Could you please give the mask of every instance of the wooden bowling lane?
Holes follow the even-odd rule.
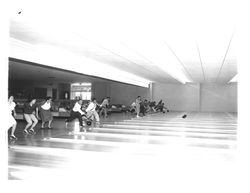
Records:
[[[116,123],[114,124],[104,124],[103,127],[107,127],[114,128],[112,127],[123,128],[138,128],[145,129],[143,128],[151,129],[149,128],[156,129],[172,128],[179,129],[177,128],[183,129],[187,128],[185,129],[202,130],[211,130],[218,131],[222,130],[227,131],[236,131],[236,127],[234,126],[228,126],[230,127],[225,126],[221,126],[203,125],[205,126],[197,125],[179,125],[173,124],[175,125],[169,124],[164,124],[152,123],[148,124],[142,123],[133,123],[135,124],[129,123],[130,124],[124,123]]]
[[[172,129],[166,130],[151,130],[144,128],[146,129],[132,129],[110,128],[104,127],[106,128],[95,128],[95,132],[96,131],[99,133],[112,133],[131,134],[143,135],[158,136],[177,136],[184,137],[182,136],[191,137],[201,137],[214,138],[212,137],[219,139],[230,139],[235,140],[236,138],[235,132],[234,132],[228,131],[230,132],[224,131],[226,132],[220,131],[215,131],[217,132],[211,131],[213,132],[205,131],[198,131],[182,130],[176,129],[178,130],[170,130]]]
[[[235,121],[211,121],[205,120],[207,121],[201,120],[188,120],[184,119],[176,120],[169,120],[166,116],[165,119],[156,119],[136,118],[129,120],[125,120],[122,122],[136,122],[155,123],[165,123],[186,124],[210,124],[231,125],[237,125],[237,122]]]
[[[172,119],[167,116],[163,116],[155,118],[152,118],[148,116],[145,117],[133,118],[129,120],[123,120],[126,122],[140,121],[151,122],[167,122],[172,123],[170,122],[179,123],[177,122],[184,123],[205,123],[210,124],[208,123],[217,124],[215,123],[224,124],[237,124],[237,119],[231,119],[227,118],[219,119],[196,119],[188,117],[186,118],[185,119],[180,117]]]
[[[178,126],[182,125],[193,126],[201,126],[222,127],[224,126],[229,127],[235,127],[238,125],[235,123],[229,123],[221,122],[223,123],[209,122],[196,122],[198,121],[192,122],[184,122],[178,121],[180,122],[168,121],[163,121],[141,120],[126,120],[122,122],[114,122],[114,124],[130,124],[137,125],[135,124],[146,125],[152,125],[150,124],[157,125],[162,125],[164,126],[171,125],[175,126],[174,125]]]
[[[118,132],[120,133],[108,132],[101,132],[100,133],[98,128],[97,131],[99,132],[84,133],[85,132],[73,133],[71,134],[74,135],[85,136],[85,140],[99,140],[103,141],[130,142],[134,143],[153,144],[170,144],[173,148],[173,144],[177,145],[180,144],[188,146],[191,144],[195,145],[200,146],[200,144],[204,144],[205,147],[209,147],[209,146],[213,147],[213,148],[217,146],[219,148],[232,148],[232,149],[236,148],[236,140],[235,136],[231,135],[221,136],[215,135],[217,136],[197,135],[189,135],[178,133],[180,134],[174,134],[158,135],[150,135],[149,133],[145,134],[138,134],[134,133],[132,134],[124,133]]]
[[[127,116],[123,113],[119,119],[119,115],[115,115],[106,120],[102,119],[102,127],[93,129],[86,132],[80,132],[79,128],[75,128],[76,124],[72,124],[66,130],[62,120],[55,120],[54,126],[54,130],[38,130],[37,135],[22,136],[18,136],[19,140],[10,145],[9,154],[9,179],[28,179],[41,174],[52,174],[54,171],[60,174],[64,173],[66,169],[73,167],[87,169],[81,163],[87,163],[94,167],[96,160],[102,160],[104,156],[110,155],[119,156],[154,156],[167,157],[168,159],[179,159],[179,155],[184,160],[191,157],[203,160],[209,160],[213,159],[224,160],[234,160],[237,149],[237,116],[234,114],[220,113],[188,113],[173,112],[166,114],[158,113],[139,118],[135,118],[131,115]],[[189,116],[185,119],[180,118],[185,113]],[[73,171],[77,172],[77,168]]]
[[[237,121],[237,114],[227,113],[210,113],[202,112],[199,113],[195,112],[171,112],[169,113],[158,113],[156,114],[143,117],[143,119],[158,120],[166,119],[166,116],[169,121],[174,120],[193,121],[208,121],[217,122],[215,121],[224,122],[228,122]],[[182,118],[182,114],[183,115],[186,114],[188,118],[184,119]],[[131,118],[134,119],[140,119],[138,118]]]

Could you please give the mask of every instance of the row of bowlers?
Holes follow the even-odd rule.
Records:
[[[83,119],[91,121],[91,123],[94,119],[96,123],[96,127],[99,127],[100,125],[100,119],[99,115],[100,113],[101,116],[103,112],[105,117],[107,117],[107,115],[108,108],[110,101],[110,97],[106,97],[102,102],[101,104],[98,104],[96,98],[93,98],[88,105],[86,109],[82,109],[83,104],[83,100],[79,99],[75,104],[72,110],[71,109],[70,117],[65,121],[66,125],[70,122],[77,118],[79,121],[80,126],[83,126]],[[98,106],[99,108],[99,114],[98,114],[97,109]]]
[[[50,97],[46,97],[46,98],[40,105],[36,104],[36,100],[35,98],[31,98],[28,102],[24,104],[24,112],[23,114],[25,119],[27,123],[23,131],[26,135],[30,133],[34,135],[35,131],[34,129],[38,122],[38,111],[40,111],[40,116],[42,121],[41,128],[42,129],[43,129],[46,122],[48,122],[48,128],[51,129],[51,125],[53,120],[53,117],[51,112],[52,102],[52,98]],[[83,125],[83,121],[82,116],[84,115],[90,119],[92,120],[96,119],[96,124],[98,127],[100,123],[100,119],[98,113],[96,112],[96,108],[98,104],[95,98],[93,98],[91,102],[89,104],[85,112],[81,110],[82,105],[83,101],[81,100],[77,101],[71,111],[70,116],[67,120],[67,122],[71,121],[77,117],[79,121],[81,126]],[[15,140],[18,138],[14,135],[17,124],[17,123],[15,119],[16,115],[15,107],[16,105],[14,101],[14,96],[10,96],[8,100],[8,105],[9,109],[8,118],[9,128],[11,128],[11,133],[10,138]],[[107,116],[107,107],[109,103],[109,97],[105,98],[100,106],[101,108],[102,106],[101,111],[104,111],[105,116]]]
[[[48,128],[51,128],[51,125],[53,118],[51,111],[50,112],[52,99],[51,97],[47,97],[39,106],[36,104],[36,100],[35,98],[31,98],[28,102],[24,104],[23,115],[27,123],[23,131],[26,134],[31,133],[35,133],[34,128],[37,125],[38,121],[38,109],[40,110],[40,114],[42,122],[41,128],[44,128],[44,124],[48,121]],[[11,128],[11,133],[10,138],[15,140],[18,138],[14,135],[17,124],[17,123],[15,119],[16,115],[16,111],[15,110],[16,104],[14,101],[14,96],[11,95],[8,100],[8,103],[9,111],[7,119],[8,119],[9,128]]]

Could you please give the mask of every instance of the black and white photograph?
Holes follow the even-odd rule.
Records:
[[[240,31],[241,24],[250,25],[238,19],[239,11],[237,1],[213,0],[209,1],[197,0],[154,1],[126,0],[73,0],[69,1],[49,0],[13,0],[8,3],[7,16],[6,56],[1,65],[1,88],[2,123],[1,134],[2,176],[8,185],[0,192],[62,192],[152,192],[197,192],[201,193],[248,192],[238,182],[245,184],[247,171],[242,162],[247,163],[248,158],[241,159],[245,154],[242,149],[249,147],[241,139],[248,141],[250,136],[243,132],[249,128],[241,117],[245,112],[240,107],[247,108],[248,103],[240,102],[241,91],[248,92],[250,87],[239,74],[248,76],[245,67],[250,63],[239,59],[240,42],[244,38]],[[25,183],[23,187],[17,189],[15,183]],[[54,190],[49,184],[57,184]],[[64,188],[67,184],[72,188]]]

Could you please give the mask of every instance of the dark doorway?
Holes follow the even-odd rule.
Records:
[[[57,89],[53,88],[52,91],[52,97],[53,99],[57,99]]]

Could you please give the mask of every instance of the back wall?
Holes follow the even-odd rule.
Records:
[[[149,92],[149,88],[144,88],[142,87],[125,84],[112,82],[112,83],[109,84],[108,92],[109,90],[109,95],[111,98],[111,103],[114,104],[118,104],[131,105],[135,100],[137,96],[141,96],[143,100],[144,99],[149,99],[150,95]]]
[[[190,111],[213,112],[237,112],[237,83],[223,84],[216,84],[212,83],[202,84],[194,84],[190,83],[182,84],[173,84],[153,83],[153,100],[158,101],[161,99],[164,101],[169,109],[175,111]]]
[[[153,100],[157,102],[162,99],[165,104],[170,110],[177,111],[199,111],[199,107],[200,101],[199,103],[200,98],[199,95],[200,89],[200,85],[198,84],[189,84],[189,83],[184,85],[182,84],[172,84],[154,83],[153,86]]]

